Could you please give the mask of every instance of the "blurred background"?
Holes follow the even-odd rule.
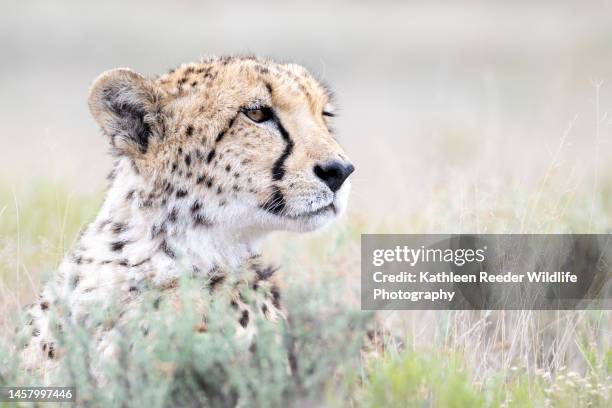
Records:
[[[366,232],[447,233],[472,232],[610,232],[612,208],[612,64],[612,3],[592,1],[456,1],[452,2],[348,1],[259,2],[149,1],[41,1],[3,2],[0,28],[0,310],[13,310],[34,297],[41,278],[53,271],[79,230],[97,212],[110,164],[107,147],[86,107],[89,84],[103,71],[124,66],[153,77],[180,64],[211,55],[252,54],[301,63],[334,88],[341,114],[335,119],[338,137],[356,166],[349,215],[345,221],[320,234],[302,236],[282,234],[269,242],[269,248],[283,265],[284,278],[308,282],[322,275],[339,276],[355,285],[356,296],[345,299],[358,307],[359,236]],[[436,347],[464,354],[478,380],[495,370],[525,367],[527,372],[558,372],[568,366],[584,374],[589,367],[612,366],[611,338],[612,317],[609,312],[421,312],[390,312],[385,318],[414,347]],[[0,329],[11,323],[11,313],[0,313]]]
[[[253,54],[301,63],[334,87],[341,113],[336,122],[339,137],[357,166],[353,207],[376,212],[376,218],[391,212],[407,213],[424,207],[432,188],[452,180],[461,192],[472,181],[499,180],[498,172],[512,172],[521,183],[529,183],[535,169],[546,166],[565,132],[571,145],[566,159],[591,166],[595,148],[605,155],[609,154],[610,117],[600,121],[600,139],[596,138],[595,86],[602,82],[599,94],[601,115],[612,103],[612,49],[611,3],[607,2],[518,1],[448,2],[351,1],[329,2],[211,2],[182,0],[173,2],[155,1],[132,2],[34,1],[5,3],[0,18],[0,141],[0,173],[5,186],[38,177],[51,178],[78,189],[98,190],[109,167],[106,145],[86,107],[87,88],[96,76],[109,68],[128,67],[149,76],[160,74],[179,64],[210,55]]]

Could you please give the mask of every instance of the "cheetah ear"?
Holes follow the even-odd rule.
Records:
[[[161,92],[153,83],[134,71],[124,68],[119,68],[102,73],[94,82],[90,91],[88,103],[91,114],[101,127],[104,134],[109,137],[112,147],[118,153],[133,156],[146,153],[151,137],[160,136],[163,128],[161,112]]]

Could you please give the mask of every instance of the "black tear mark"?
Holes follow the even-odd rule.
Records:
[[[269,200],[262,205],[263,209],[273,214],[277,215],[283,211],[286,204],[284,196],[280,190],[279,186],[273,186],[272,194]]]
[[[284,164],[286,160],[292,152],[294,145],[294,143],[286,129],[285,129],[277,115],[273,112],[273,118],[280,132],[282,137],[286,144],[283,152],[279,158],[275,162],[272,168],[272,179],[275,181],[279,181],[284,177],[285,173],[285,169]]]
[[[55,351],[54,344],[50,342],[47,357],[50,359],[54,359],[55,357]]]

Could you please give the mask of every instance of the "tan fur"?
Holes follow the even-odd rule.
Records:
[[[67,304],[71,321],[86,325],[91,309],[106,308],[117,299],[126,311],[135,308],[143,292],[152,287],[171,293],[185,269],[204,282],[211,282],[215,276],[233,277],[228,282],[260,283],[267,293],[266,317],[278,315],[278,288],[270,278],[270,270],[257,262],[259,242],[269,231],[280,230],[310,231],[321,227],[344,211],[350,186],[347,180],[337,191],[332,191],[313,170],[317,165],[332,161],[349,163],[331,133],[326,113],[332,110],[329,92],[301,66],[253,58],[225,57],[186,64],[156,79],[148,79],[128,69],[117,69],[102,74],[92,85],[89,101],[90,109],[117,157],[106,199],[97,217],[85,230],[71,253],[63,262],[55,278],[44,287],[40,302],[31,308],[33,338],[24,353],[28,368],[51,368],[58,354],[48,352],[54,341],[47,315],[61,304]],[[257,107],[269,107],[275,118],[264,123],[253,122],[243,110]],[[98,329],[101,356],[113,355],[106,347],[113,333],[111,328]]]

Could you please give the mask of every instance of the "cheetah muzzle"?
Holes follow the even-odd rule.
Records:
[[[197,278],[207,282],[212,291],[233,275],[242,274],[248,282],[264,289],[267,297],[261,308],[271,320],[280,313],[279,290],[271,269],[259,263],[259,242],[273,230],[310,231],[323,227],[345,210],[350,188],[348,179],[354,168],[334,138],[330,127],[334,114],[331,93],[301,66],[254,58],[227,57],[186,64],[152,80],[128,69],[115,69],[104,73],[92,84],[88,107],[109,143],[115,160],[106,197],[97,217],[83,232],[70,254],[66,256],[54,278],[43,287],[39,302],[29,309],[32,338],[24,351],[25,365],[34,369],[57,362],[58,357],[48,315],[59,302],[68,306],[68,317],[78,323],[86,322],[91,309],[108,307],[110,300],[119,298],[126,310],[136,306],[143,291],[153,288],[172,293],[186,264]],[[99,332],[100,355],[108,355],[104,339],[113,329],[109,328]],[[252,311],[245,308],[236,323],[246,330]]]

